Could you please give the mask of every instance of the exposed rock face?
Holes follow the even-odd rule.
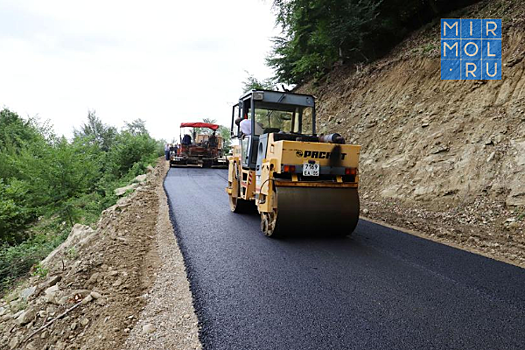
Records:
[[[37,287],[33,286],[31,287],[26,288],[21,291],[20,296],[22,299],[27,301],[28,298],[32,296],[35,292]]]
[[[146,181],[147,177],[147,175],[145,174],[141,174],[143,175],[138,175],[138,176],[134,178],[133,182],[140,183],[142,183]]]
[[[37,312],[36,309],[32,308],[30,308],[26,310],[22,312],[23,313],[16,318],[16,322],[21,326],[25,325],[32,321],[36,316]]]
[[[77,224],[75,224],[71,232],[66,240],[59,246],[47,257],[41,262],[41,265],[48,268],[57,263],[61,263],[60,259],[61,259],[66,252],[72,249],[78,250],[87,243],[94,237],[96,232],[88,226]]]
[[[363,190],[379,194],[383,197],[422,202],[460,203],[480,194],[501,201],[508,206],[525,206],[525,90],[524,5],[515,1],[512,5],[500,0],[484,2],[464,11],[464,15],[488,15],[505,4],[509,19],[503,23],[503,79],[494,81],[445,81],[440,78],[440,34],[439,24],[417,33],[400,45],[389,57],[360,69],[358,73],[351,67],[339,68],[317,87],[312,84],[301,87],[298,91],[317,95],[319,133],[340,132],[348,142],[362,145],[360,169]],[[417,54],[422,46],[436,48],[429,53]]]
[[[59,292],[59,289],[57,285],[55,285],[46,289],[44,294],[45,298],[48,303],[57,303],[57,296]]]
[[[123,196],[125,194],[129,191],[135,190],[139,185],[138,183],[133,183],[129,185],[124,187],[118,188],[114,190],[115,195],[119,196]]]
[[[321,92],[317,91],[321,133],[339,132],[350,142],[362,145],[361,156],[361,176],[363,189],[377,190],[383,197],[414,200],[423,202],[461,200],[466,196],[486,194],[493,198],[502,198],[508,206],[525,206],[525,77],[523,64],[506,69],[503,80],[484,84],[472,82],[441,81],[439,76],[440,58],[409,59],[378,67],[367,76],[351,77],[347,80],[331,82],[330,89],[327,85]],[[503,40],[507,43],[505,56],[511,56],[524,36],[516,33]],[[326,121],[330,115],[336,115],[341,125]],[[372,120],[378,124],[372,128],[368,127]]]
[[[524,47],[525,9],[523,2],[509,2],[497,0],[482,2],[464,10],[459,16],[466,18],[483,18],[504,7],[506,19],[503,24],[503,79],[498,81],[441,81],[440,76],[440,28],[438,23],[412,35],[383,60],[359,67],[339,67],[319,83],[302,85],[297,91],[317,96],[318,133],[339,133],[350,143],[361,145],[360,164],[360,195],[370,217],[423,231],[427,225],[436,225],[431,233],[463,244],[474,234],[483,238],[477,247],[491,254],[512,248],[511,256],[520,256],[524,264],[525,228],[525,162],[525,51]],[[510,217],[517,219],[515,224],[505,225],[505,220]],[[486,243],[497,239],[498,247]],[[435,48],[429,51],[421,48]]]

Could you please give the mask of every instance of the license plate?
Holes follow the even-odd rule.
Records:
[[[303,176],[319,176],[319,163],[304,163],[303,166]]]

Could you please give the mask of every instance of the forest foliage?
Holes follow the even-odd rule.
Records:
[[[8,109],[3,109],[0,113],[0,290],[19,276],[28,272],[31,267],[43,258],[66,237],[71,227],[76,223],[90,224],[96,221],[102,210],[116,203],[115,189],[127,183],[137,175],[144,173],[148,164],[154,163],[162,150],[161,144],[150,136],[141,119],[129,123],[121,130],[103,123],[94,112],[90,112],[85,123],[75,132],[72,141],[54,134],[52,128],[33,119],[24,119]]]
[[[257,79],[254,75],[249,73],[250,72],[246,72],[248,75],[245,81],[243,81],[243,85],[242,90],[243,94],[249,92],[247,91],[256,90],[273,90],[277,89],[277,87],[272,78],[269,78],[262,80]]]
[[[480,0],[277,0],[273,4],[277,15],[276,21],[282,30],[282,35],[274,39],[274,47],[266,63],[275,70],[275,80],[288,84],[300,84],[312,78],[319,78],[337,64],[353,64],[372,61],[386,54],[412,31],[450,11]]]

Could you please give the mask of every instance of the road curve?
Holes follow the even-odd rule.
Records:
[[[433,242],[362,220],[351,238],[306,238],[268,239],[259,232],[259,217],[255,215],[230,213],[226,191],[226,170],[210,169],[171,169],[165,181],[177,237],[185,259],[196,309],[201,327],[200,337],[205,349],[301,349],[525,349],[525,270],[520,268]]]

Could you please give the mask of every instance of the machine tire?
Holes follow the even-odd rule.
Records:
[[[250,202],[243,199],[234,197],[231,195],[229,195],[230,210],[235,213],[245,213],[249,211],[249,208],[251,203]]]
[[[261,212],[261,230],[265,236],[274,238],[279,237],[279,232],[275,230],[276,226],[277,218],[277,212],[271,213],[269,213]]]

